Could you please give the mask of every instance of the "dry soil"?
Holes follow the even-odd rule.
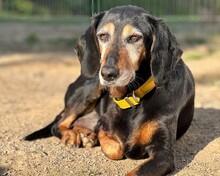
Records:
[[[93,176],[97,175],[108,176],[118,176],[123,175],[144,160],[133,160],[127,159],[119,161],[113,161],[105,157],[103,153],[100,151],[100,147],[81,149],[64,146],[57,138],[53,137],[32,142],[23,141],[22,138],[26,135],[46,125],[53,120],[55,116],[63,107],[63,99],[67,86],[76,79],[80,72],[78,61],[73,53],[40,53],[20,54],[16,54],[0,55],[0,175],[20,176],[35,176],[39,175],[52,176],[60,175],[71,176]],[[196,94],[195,115],[191,126],[187,133],[175,144],[175,159],[176,171],[170,175],[185,176],[220,176],[220,72],[220,51],[215,53],[200,60],[194,60],[186,62],[194,74],[196,81]]]

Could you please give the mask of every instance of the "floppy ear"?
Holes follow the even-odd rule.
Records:
[[[85,35],[82,35],[78,40],[75,47],[74,48],[75,51],[77,55],[80,62],[81,64],[82,59],[84,56],[84,54],[86,50],[86,48]]]
[[[151,50],[151,72],[154,78],[155,83],[157,87],[160,87],[164,85],[169,74],[175,67],[179,60],[181,59],[182,51],[179,47],[179,45],[175,37],[171,32],[166,24],[161,20],[154,17],[151,17],[151,22],[153,26],[153,32]]]
[[[76,47],[75,47],[81,66],[81,74],[85,77],[89,79],[93,78],[98,72],[99,71],[100,63],[100,53],[96,36],[96,29],[100,21],[104,15],[104,12],[93,17],[90,25],[87,29],[84,35],[81,36]]]

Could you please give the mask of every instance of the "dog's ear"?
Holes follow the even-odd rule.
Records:
[[[93,17],[90,25],[87,29],[84,35],[81,36],[75,48],[76,51],[81,65],[81,74],[88,79],[90,79],[92,78],[98,73],[100,65],[100,53],[98,45],[98,43],[96,35],[96,30],[99,23],[105,13],[103,12]]]
[[[85,35],[82,35],[78,40],[75,47],[74,48],[75,51],[77,55],[80,62],[80,64],[84,56],[84,54],[86,50],[86,48]]]
[[[148,22],[150,22],[152,26],[152,35],[151,56],[151,64],[150,62],[151,68],[151,72],[154,78],[155,83],[157,87],[161,87],[164,85],[169,74],[175,67],[178,62],[181,58],[182,52],[177,41],[175,37],[171,32],[168,27],[163,20],[151,16],[150,18],[148,15]]]

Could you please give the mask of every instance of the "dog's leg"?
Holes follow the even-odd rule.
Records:
[[[41,129],[25,137],[24,139],[29,141],[52,136],[55,136],[59,138],[65,143],[73,143],[77,145],[75,141],[74,135],[72,131],[74,131],[73,125],[75,121],[80,118],[89,113],[93,111],[97,104],[103,93],[103,88],[99,85],[99,81],[98,78],[96,78],[89,80],[85,79],[83,76],[79,76],[77,80],[74,83],[70,84],[67,90],[65,97],[65,107],[63,111],[59,114],[56,116],[55,120],[44,128]],[[70,141],[70,139],[66,136],[72,136]],[[79,129],[76,130],[79,131]]]
[[[77,147],[93,147],[97,145],[98,143],[97,136],[94,131],[94,129],[98,120],[98,116],[96,112],[94,111],[90,113],[77,119],[72,125],[74,127],[66,128],[65,126],[61,126],[59,127],[62,131],[62,136],[61,140],[63,143]],[[68,123],[68,119],[67,122],[65,123]],[[70,121],[72,120],[71,118]]]
[[[126,150],[125,155],[130,158],[137,159],[141,159],[148,158],[145,162],[127,174],[127,176],[136,176],[134,175],[143,176],[162,176],[167,174],[173,171],[174,167],[174,161],[173,146],[175,139],[174,120],[167,120],[163,125],[161,121],[155,120],[157,121],[147,121],[141,125],[138,129],[134,130],[126,146]],[[166,126],[165,124],[169,123],[169,126]],[[174,119],[174,117],[173,117],[169,119]],[[164,117],[163,119],[168,118]]]
[[[74,113],[69,116],[65,118],[61,119],[61,121],[55,124],[52,129],[52,134],[56,136],[61,139],[61,142],[65,144],[69,144],[73,146],[79,147],[83,146],[84,147],[88,147],[89,145],[92,147],[96,145],[97,143],[96,136],[94,132],[94,128],[98,120],[97,114],[96,115],[95,111],[92,112],[82,116],[75,114]],[[86,138],[88,139],[90,144],[86,144],[85,139]]]
[[[103,88],[99,85],[99,81],[98,79],[86,80],[84,77],[80,76],[74,83],[70,85],[66,94],[65,99],[65,107],[64,111],[60,115],[61,117],[59,121],[54,125],[52,129],[52,133],[56,136],[60,138],[63,143],[70,144],[77,146],[80,146],[81,141],[78,134],[79,134],[79,127],[75,132],[75,122],[77,121],[87,114],[88,114],[93,111],[102,95],[103,91],[102,92]],[[83,124],[88,124],[91,122],[87,122]],[[91,114],[88,116],[92,116]],[[85,131],[84,129],[81,131]],[[96,119],[95,117],[94,122]],[[79,126],[81,125],[76,125]]]
[[[111,135],[107,132],[101,129],[98,134],[99,144],[100,142],[101,148],[101,149],[107,157],[114,160],[118,160],[123,158],[124,156],[124,147],[122,143],[118,137],[114,135]]]
[[[128,173],[127,174],[126,176],[163,176],[167,174],[172,172],[174,169],[173,158],[173,154],[171,151],[162,149],[161,151],[156,150],[154,153],[150,154],[150,156],[147,160],[146,162],[145,162]]]

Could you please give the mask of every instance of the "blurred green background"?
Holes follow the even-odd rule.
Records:
[[[142,7],[154,15],[162,18],[167,22],[183,48],[187,48],[198,45],[206,44],[210,53],[218,49],[216,45],[213,41],[218,43],[220,34],[220,0],[137,0],[114,0],[110,1],[102,0],[0,0],[0,53],[17,52],[48,51],[71,51],[77,39],[83,32],[90,21],[90,17],[95,13],[106,10],[114,6],[130,4]],[[193,58],[200,58],[201,54],[196,54],[189,56]]]

